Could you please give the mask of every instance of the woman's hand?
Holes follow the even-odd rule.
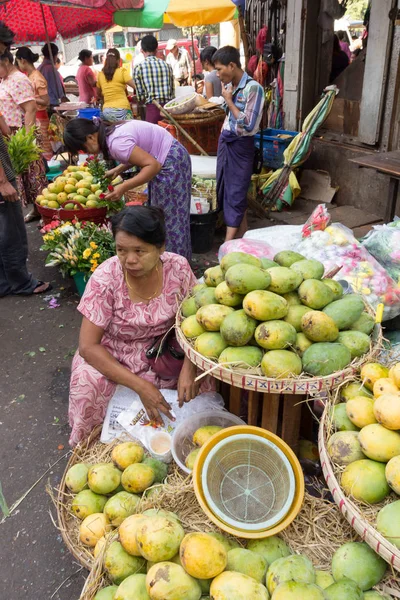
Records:
[[[107,193],[104,199],[108,201],[119,201],[122,197],[124,193],[124,190],[122,184],[117,186],[116,186],[112,192]]]
[[[118,166],[112,169],[108,170],[105,174],[105,177],[115,179],[116,175],[117,177],[121,171],[120,167]]]
[[[197,396],[199,387],[199,383],[195,383],[196,373],[196,366],[186,357],[185,357],[181,372],[178,381],[178,398],[179,406],[182,407],[184,402],[188,402]]]
[[[159,390],[151,383],[144,380],[141,380],[140,388],[136,390],[139,395],[150,421],[154,421],[158,425],[163,426],[163,421],[160,413],[166,415],[170,420],[175,421],[175,419],[170,412],[171,408],[164,398]]]

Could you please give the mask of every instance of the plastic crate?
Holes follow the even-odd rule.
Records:
[[[298,133],[295,131],[279,130],[279,129],[268,128],[263,130],[263,141],[262,145],[263,149],[263,164],[271,168],[276,169],[280,168],[283,164],[283,153],[287,147]],[[255,144],[256,148],[260,148],[261,138],[261,133],[255,134]],[[280,138],[281,133],[283,135],[290,135],[290,138]]]

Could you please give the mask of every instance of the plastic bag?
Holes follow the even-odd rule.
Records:
[[[229,241],[222,244],[219,249],[218,256],[219,262],[227,254],[233,252],[243,252],[254,255],[259,258],[265,258],[272,259],[276,253],[267,241],[259,241],[241,238]]]
[[[321,231],[325,230],[329,223],[330,223],[331,217],[327,209],[325,204],[321,204],[316,207],[303,227],[302,232],[303,237],[310,237],[311,233],[317,230]]]
[[[224,406],[224,402],[222,396],[215,392],[208,392],[201,394],[180,408],[178,402],[178,394],[176,390],[170,390],[164,389],[160,390],[166,401],[170,404],[172,413],[177,420],[172,421],[162,414],[161,415],[165,426],[159,427],[155,427],[148,421],[147,416],[139,396],[131,390],[122,386],[118,386],[113,398],[123,402],[127,395],[131,400],[131,404],[129,409],[121,412],[117,418],[118,423],[126,430],[128,434],[138,440],[149,450],[151,437],[156,433],[163,431],[172,434],[178,425],[183,421],[192,415],[202,411],[216,409],[221,410]]]
[[[370,231],[363,241],[362,244],[368,251],[386,270],[395,282],[400,286],[400,219],[388,224],[374,226],[372,231]]]
[[[302,239],[302,225],[277,225],[260,229],[250,230],[245,233],[243,240],[254,240],[266,242],[273,250],[271,256],[265,256],[265,258],[272,258],[279,252],[283,250],[291,250],[295,249]]]
[[[297,246],[296,251],[307,257],[316,259],[324,264],[326,273],[337,266],[343,267],[333,279],[340,280],[346,280],[351,286],[354,291],[361,294],[375,311],[378,304],[383,303],[385,307],[384,314],[384,320],[393,318],[400,314],[400,285],[393,280],[386,271],[356,239],[351,230],[340,224],[333,224],[324,231],[314,231]]]

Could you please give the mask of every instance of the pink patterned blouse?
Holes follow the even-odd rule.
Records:
[[[0,109],[8,126],[18,128],[23,127],[24,113],[20,106],[21,104],[35,99],[35,95],[33,85],[27,76],[19,71],[16,71],[0,82]]]
[[[77,309],[94,324],[104,329],[104,334],[101,342],[118,361],[133,373],[152,383],[159,389],[165,388],[176,389],[177,380],[162,380],[152,371],[145,355],[146,351],[160,335],[165,334],[174,323],[177,310],[182,300],[197,282],[186,258],[166,251],[161,257],[163,265],[163,289],[161,295],[147,303],[133,303],[130,298],[119,259],[115,257],[109,259],[99,266],[89,280],[84,294]],[[95,426],[102,424],[108,404],[117,386],[84,360],[77,351],[73,360],[70,386],[69,407],[69,419],[72,430],[70,440],[72,447],[89,435]]]
[[[83,297],[77,309],[94,324],[104,329],[102,343],[118,361],[138,375],[155,383],[155,375],[149,371],[149,366],[144,355],[155,339],[166,332],[174,323],[178,306],[196,283],[196,279],[186,259],[176,254],[165,252],[161,258],[163,265],[163,289],[161,295],[147,303],[133,303],[130,298],[119,259],[115,257],[109,259],[99,266],[89,280]]]

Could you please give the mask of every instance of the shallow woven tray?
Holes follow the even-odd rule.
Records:
[[[180,326],[184,318],[178,309],[176,320],[176,336],[187,357],[198,367],[203,371],[232,386],[263,393],[280,393],[308,395],[334,389],[357,372],[363,363],[372,358],[379,350],[379,345],[367,355],[355,361],[344,370],[322,377],[313,377],[302,375],[296,378],[280,379],[267,378],[263,376],[260,368],[249,369],[229,368],[220,365],[216,362],[203,356],[194,349],[193,345],[182,333]]]
[[[328,440],[330,426],[329,419],[332,403],[327,403],[320,423],[318,441],[320,459],[325,480],[340,511],[349,523],[365,542],[388,563],[393,566],[396,570],[400,571],[400,550],[379,533],[366,519],[362,512],[363,505],[355,500],[352,500],[344,494],[336,475],[334,467],[328,454],[326,445]]]

